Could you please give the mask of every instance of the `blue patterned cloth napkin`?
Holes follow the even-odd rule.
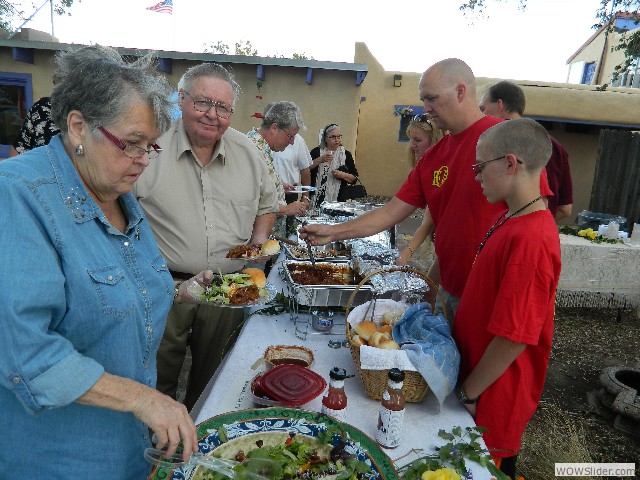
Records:
[[[452,336],[447,322],[442,315],[433,314],[429,303],[421,303],[411,306],[396,323],[393,329],[393,338],[397,343],[410,342],[401,346],[406,353],[412,363],[425,380],[437,399],[441,408],[444,399],[453,391],[456,384],[460,365],[460,356]]]

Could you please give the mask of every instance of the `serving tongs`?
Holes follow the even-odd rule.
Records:
[[[307,251],[313,268],[315,269],[316,267],[316,260],[312,250],[312,247],[311,242],[308,235],[304,238],[307,247]],[[303,221],[302,224],[303,227],[307,225],[307,221]]]
[[[282,468],[278,463],[272,460],[264,458],[248,458],[241,462],[223,459],[198,453],[192,453],[188,462],[184,462],[181,455],[175,454],[168,458],[165,451],[153,448],[146,448],[144,452],[144,457],[149,463],[163,467],[167,467],[172,469],[186,467],[195,467],[200,466],[216,472],[226,477],[241,480],[268,480],[281,477],[282,473]],[[244,465],[242,469],[235,469],[240,465]]]

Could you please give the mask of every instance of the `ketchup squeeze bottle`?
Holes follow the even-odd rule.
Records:
[[[329,374],[330,380],[327,394],[322,399],[322,404],[321,413],[328,415],[340,421],[344,421],[346,417],[347,397],[344,390],[344,381],[347,377],[345,369],[336,367],[334,367]]]
[[[388,374],[388,383],[387,388],[383,394],[379,412],[377,429],[375,437],[376,441],[382,446],[388,448],[395,448],[399,445],[402,433],[403,423],[405,408],[405,401],[402,389],[404,377],[404,372],[396,368],[392,368]]]

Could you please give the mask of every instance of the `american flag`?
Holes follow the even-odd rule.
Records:
[[[159,13],[165,13],[172,14],[173,7],[173,3],[172,0],[164,0],[152,6],[146,8],[149,10]]]

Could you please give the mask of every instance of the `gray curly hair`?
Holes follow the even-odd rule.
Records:
[[[58,53],[55,58],[56,69],[55,74],[56,81],[51,95],[52,119],[64,135],[68,134],[67,117],[72,110],[78,110],[94,131],[100,126],[113,124],[118,120],[136,98],[140,98],[153,109],[156,127],[161,135],[170,127],[172,105],[170,99],[172,91],[169,82],[156,70],[156,55],[152,53],[127,61],[113,48],[95,45]]]
[[[300,109],[295,103],[288,101],[279,101],[268,105],[265,109],[265,112],[261,128],[268,128],[274,123],[281,129],[293,129],[297,128],[301,130],[306,129],[302,117]]]

